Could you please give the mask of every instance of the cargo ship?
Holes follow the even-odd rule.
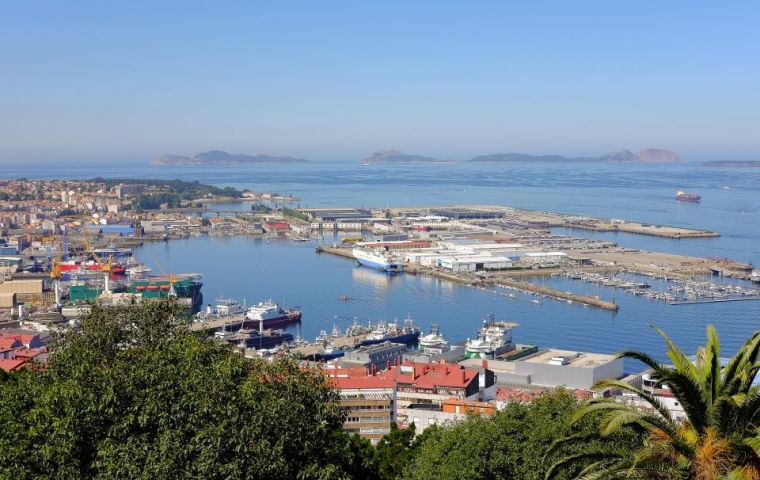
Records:
[[[516,348],[512,340],[511,330],[518,326],[517,323],[496,321],[493,314],[489,314],[487,318],[484,320],[476,338],[467,340],[465,346],[465,358],[494,359]]]
[[[692,202],[697,203],[695,202],[700,202],[701,198],[701,196],[697,194],[689,194],[683,191],[677,191],[676,194],[676,199],[680,201]]]
[[[384,252],[377,252],[360,248],[353,248],[353,256],[360,265],[376,269],[389,273],[399,273],[403,272],[403,265],[401,261],[386,251]]]
[[[150,299],[166,298],[171,296],[175,296],[181,298],[188,298],[192,300],[193,305],[199,304],[202,300],[201,288],[203,284],[200,280],[201,274],[175,274],[173,275],[161,275],[149,276],[145,278],[131,280],[127,287],[128,292],[142,294],[143,298]]]
[[[412,344],[417,343],[420,335],[420,329],[414,325],[413,320],[408,317],[400,327],[397,322],[378,322],[373,330],[360,342],[360,346],[372,345],[382,343],[387,341],[395,343]]]
[[[249,308],[245,315],[244,327],[249,328],[261,328],[265,329],[287,325],[300,322],[302,314],[298,309],[285,309],[271,301],[261,302]]]

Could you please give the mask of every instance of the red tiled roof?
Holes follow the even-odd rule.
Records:
[[[9,372],[17,370],[23,366],[29,359],[23,358],[16,358],[14,359],[0,359],[0,369],[5,370],[3,371]]]
[[[396,384],[401,384],[424,388],[448,387],[457,388],[465,388],[478,378],[478,370],[469,369],[453,364],[429,364],[406,362],[399,366],[393,366],[389,370],[370,375],[365,370],[349,369],[339,369],[325,371],[331,378],[332,383],[339,389],[378,388],[391,388]]]
[[[10,337],[0,337],[0,350],[5,350],[14,348],[22,345],[22,342],[16,338]]]
[[[24,358],[28,359],[33,358],[41,354],[46,353],[46,350],[41,348],[20,348],[15,350],[15,356],[18,358]]]

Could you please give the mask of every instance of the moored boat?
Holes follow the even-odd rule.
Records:
[[[419,348],[420,352],[434,354],[439,354],[450,349],[450,345],[443,334],[440,333],[439,324],[431,324],[430,332],[427,334],[419,338]]]
[[[246,320],[244,322],[244,327],[261,328],[269,328],[283,326],[300,322],[302,314],[298,309],[286,309],[271,301],[261,302],[249,308],[245,315]]]
[[[403,272],[403,263],[396,257],[386,251],[382,252],[360,248],[354,248],[352,251],[354,257],[360,265],[380,270],[389,273],[399,273]]]
[[[378,322],[373,330],[360,343],[361,346],[371,345],[389,341],[395,343],[412,344],[417,343],[420,335],[420,330],[413,322],[411,318],[404,319],[403,325],[399,325],[398,322]]]
[[[493,314],[489,314],[483,322],[476,339],[468,339],[465,345],[465,358],[471,358],[494,359],[515,348],[512,339],[511,330],[518,326],[517,323],[496,321]]]

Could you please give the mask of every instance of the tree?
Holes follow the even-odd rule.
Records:
[[[572,424],[572,417],[577,407],[576,398],[563,390],[539,396],[533,404],[509,403],[504,410],[487,417],[473,414],[459,423],[434,430],[404,472],[404,479],[411,480],[434,478],[443,479],[510,479],[533,480],[543,479],[548,466],[544,458],[555,439],[577,432],[591,433],[595,429],[593,423]],[[638,441],[636,435],[621,435],[614,439],[622,445],[635,445]],[[571,466],[558,473],[558,478],[571,478],[581,467]],[[603,445],[592,445],[599,448]]]
[[[177,308],[167,301],[132,307],[93,307],[92,313],[81,320],[80,325],[60,335],[53,344],[53,353],[46,368],[37,368],[0,385],[0,478],[22,478],[346,478],[353,467],[351,446],[340,429],[343,417],[337,394],[319,372],[303,371],[291,360],[272,362],[247,359],[233,350],[191,333],[181,322]]]
[[[600,428],[586,438],[569,438],[556,443],[560,453],[564,445],[587,441],[600,441],[622,432],[641,431],[646,432],[646,441],[636,450],[619,449],[600,451],[590,448],[581,455],[566,455],[557,461],[547,477],[552,477],[553,468],[579,461],[593,461],[580,473],[579,478],[633,478],[713,480],[725,478],[750,480],[760,477],[760,389],[753,384],[759,368],[760,330],[752,335],[723,368],[721,364],[719,339],[714,328],[708,325],[706,346],[699,349],[694,362],[661,331],[657,330],[664,340],[672,366],[662,365],[646,353],[635,351],[623,351],[618,357],[641,361],[651,369],[653,380],[668,388],[684,409],[687,419],[680,424],[656,397],[638,388],[619,381],[604,381],[599,384],[599,388],[616,388],[634,393],[648,403],[652,410],[643,410],[605,399],[593,400],[584,405],[575,416],[576,422],[591,418],[598,420]]]

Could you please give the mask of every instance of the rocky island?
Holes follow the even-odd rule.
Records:
[[[388,150],[381,150],[376,152],[369,157],[361,161],[362,165],[383,164],[399,164],[422,163],[450,163],[450,161],[414,154],[406,154],[399,150],[393,149]]]

